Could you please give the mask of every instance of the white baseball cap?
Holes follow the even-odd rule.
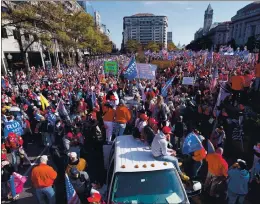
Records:
[[[69,155],[69,157],[73,158],[77,158],[77,156],[76,152],[70,152]]]
[[[43,162],[47,162],[48,160],[48,156],[46,155],[42,155],[40,158],[40,162],[42,163]]]

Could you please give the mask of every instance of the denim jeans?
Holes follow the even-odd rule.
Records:
[[[113,125],[114,123],[110,121],[104,121],[104,125],[106,126],[106,139],[107,141],[111,141],[112,137],[113,129]]]
[[[165,161],[172,162],[172,163],[175,167],[178,172],[178,173],[182,173],[181,169],[180,168],[178,163],[178,159],[177,158],[173,156],[167,155],[166,156],[162,155],[163,156],[155,157],[154,157],[155,159],[161,161]]]
[[[228,190],[228,204],[233,204],[237,203],[236,201],[238,200],[238,204],[244,204],[245,196],[247,195],[243,195],[234,193],[229,189]]]
[[[115,135],[116,137],[119,136],[123,135],[126,127],[126,124],[116,123],[115,124]]]
[[[12,165],[13,165],[15,171],[18,172],[18,166],[17,159],[19,152],[19,150],[17,149],[13,150],[11,150],[12,161]]]
[[[44,197],[46,197],[48,201],[47,203],[50,204],[56,204],[55,193],[53,188],[51,187],[47,187],[43,188],[40,188],[36,189],[36,194],[38,201],[39,204],[45,204],[44,199],[45,201]]]
[[[203,163],[202,161],[194,161],[193,166],[193,173],[192,171],[193,175],[191,176],[196,177],[198,176],[198,173]]]
[[[254,89],[255,91],[259,91],[260,89],[260,77],[257,77],[255,80],[255,85]]]

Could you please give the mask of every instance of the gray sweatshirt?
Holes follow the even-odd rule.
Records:
[[[170,154],[172,153],[168,152],[168,148],[167,147],[168,143],[166,139],[166,137],[161,131],[157,134],[156,134],[154,138],[151,146],[151,150],[154,157],[165,156],[167,156],[172,155]]]

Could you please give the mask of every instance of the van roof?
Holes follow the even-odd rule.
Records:
[[[175,168],[173,164],[171,162],[167,162],[159,161],[155,160],[150,149],[148,145],[143,142],[139,140],[137,140],[131,135],[123,135],[125,136],[120,136],[116,138],[115,145],[115,172],[136,172],[151,171],[169,169]]]

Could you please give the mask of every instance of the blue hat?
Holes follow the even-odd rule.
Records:
[[[72,167],[74,168],[71,168],[70,172],[72,176],[74,176],[78,174],[79,174],[79,172],[77,168],[76,167]]]

